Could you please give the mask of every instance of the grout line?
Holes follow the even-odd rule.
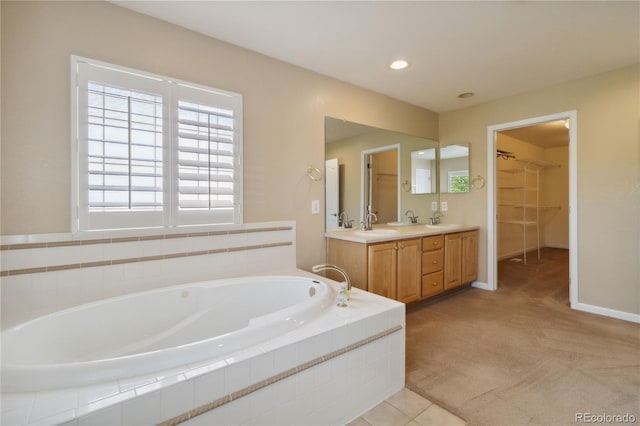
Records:
[[[163,239],[184,238],[213,236],[239,234],[259,232],[264,232],[287,231],[294,229],[290,226],[282,226],[280,227],[254,228],[219,231],[209,231],[172,234],[147,235],[143,236],[105,238],[86,240],[62,241],[10,244],[0,245],[0,251],[13,250],[60,247],[98,244],[106,244],[128,242],[146,241]]]
[[[19,269],[0,271],[0,277],[37,273],[76,269],[123,264],[170,259],[191,256],[195,256],[235,252],[280,247],[293,245],[291,241],[284,242],[268,243],[248,246],[232,247],[221,249],[215,249],[190,252],[175,253],[142,257],[117,259],[110,260],[71,264],[57,265],[42,267]]]
[[[398,325],[387,330],[381,332],[342,348],[325,355],[309,361],[266,379],[215,400],[211,402],[195,408],[158,424],[158,426],[175,426],[201,414],[210,411],[235,400],[294,375],[300,372],[313,367],[366,345],[403,329],[402,325]]]

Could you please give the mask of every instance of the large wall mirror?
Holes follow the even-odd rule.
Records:
[[[338,119],[327,117],[325,121],[325,182],[326,230],[339,229],[344,221],[353,221],[353,227],[357,228],[364,219],[369,210],[378,216],[378,223],[409,223],[406,211],[411,210],[414,215],[418,216],[420,222],[425,223],[430,215],[432,201],[438,201],[436,155],[439,142]]]
[[[439,170],[440,176],[440,193],[465,193],[469,192],[469,144],[450,144],[452,145],[442,146],[440,148]]]

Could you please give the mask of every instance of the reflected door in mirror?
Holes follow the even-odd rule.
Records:
[[[326,220],[326,229],[329,230],[339,227],[339,223],[339,165],[337,157],[336,158],[326,160],[325,165],[325,206],[326,210],[325,214]]]
[[[370,155],[368,175],[369,175],[371,185],[369,210],[377,215],[377,223],[383,223],[398,221],[398,202],[397,198],[398,188],[398,170],[397,166],[398,156],[397,148]]]

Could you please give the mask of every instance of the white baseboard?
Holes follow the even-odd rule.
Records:
[[[640,323],[640,315],[596,306],[582,303],[571,304],[571,308],[577,310],[592,313],[599,315],[606,316],[627,321],[636,323]]]
[[[488,283],[476,281],[475,280],[472,284],[472,287],[477,288],[484,290],[492,291],[495,290],[491,288]]]

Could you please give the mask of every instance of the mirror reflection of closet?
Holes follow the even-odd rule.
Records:
[[[465,193],[469,192],[469,144],[452,144],[440,147],[439,165],[440,175],[440,193]]]
[[[397,222],[401,213],[398,209],[399,205],[398,196],[399,192],[398,187],[399,183],[398,164],[398,152],[400,147],[396,145],[363,152],[363,188],[362,192],[363,196],[362,204],[364,208],[363,214],[366,219],[367,213],[374,213],[377,223]]]

